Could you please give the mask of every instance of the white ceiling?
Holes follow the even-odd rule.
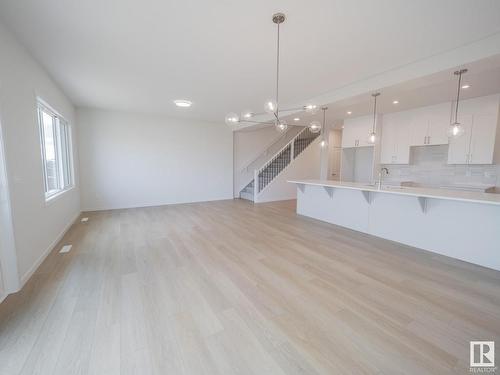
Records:
[[[396,112],[419,107],[451,101],[455,101],[457,90],[457,78],[453,73],[458,67],[450,69],[387,87],[380,88],[376,91],[381,93],[377,102],[377,112],[381,114]],[[467,64],[468,72],[462,76],[462,85],[469,85],[469,88],[461,90],[461,98],[464,99],[500,93],[500,54],[496,56]],[[344,119],[373,114],[373,91],[369,91],[362,94],[353,96],[345,99],[325,104],[328,109],[326,113],[326,123],[337,128],[341,127]],[[315,115],[309,115],[304,112],[291,114],[284,117],[288,124],[305,126],[314,120],[322,121],[322,112],[320,111]],[[299,122],[292,121],[296,117],[300,118]],[[400,103],[394,104],[395,99]],[[251,128],[241,130],[253,130]]]
[[[276,1],[262,0],[189,0],[177,1],[155,0],[0,0],[0,20],[10,28],[60,85],[76,105],[134,111],[164,113],[178,117],[205,118],[212,121],[222,121],[227,112],[248,109],[260,111],[265,100],[274,96],[275,55],[275,27],[270,16],[277,11],[286,12],[287,20],[282,29],[281,106],[304,101],[369,77],[454,49],[500,32],[500,0],[420,0],[416,1],[386,0],[280,0]],[[195,103],[188,111],[174,107],[172,99],[188,98]]]

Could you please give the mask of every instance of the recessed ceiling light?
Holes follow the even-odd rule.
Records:
[[[462,89],[466,89],[470,88],[470,85],[466,84],[461,87]]]
[[[292,120],[296,121],[300,121],[300,118],[297,117]]]
[[[352,111],[347,111],[347,114],[350,115],[352,114]]]
[[[398,100],[394,100],[393,103],[394,104],[399,104],[399,101]]]
[[[192,104],[192,102],[188,100],[174,100],[175,105],[179,107],[185,107],[183,108],[190,107]]]

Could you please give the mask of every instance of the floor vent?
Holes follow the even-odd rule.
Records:
[[[59,253],[67,253],[71,250],[72,246],[73,245],[66,245],[64,246],[63,246],[61,250],[60,249]]]

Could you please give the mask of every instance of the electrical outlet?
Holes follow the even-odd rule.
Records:
[[[66,245],[64,246],[63,246],[61,250],[60,249],[59,253],[67,253],[71,250],[72,246],[73,245]]]

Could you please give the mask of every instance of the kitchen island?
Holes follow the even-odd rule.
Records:
[[[500,194],[441,189],[394,186],[378,186],[374,184],[353,183],[323,180],[296,180],[288,182],[297,184],[297,213],[306,216],[372,235],[498,270],[500,270]]]

